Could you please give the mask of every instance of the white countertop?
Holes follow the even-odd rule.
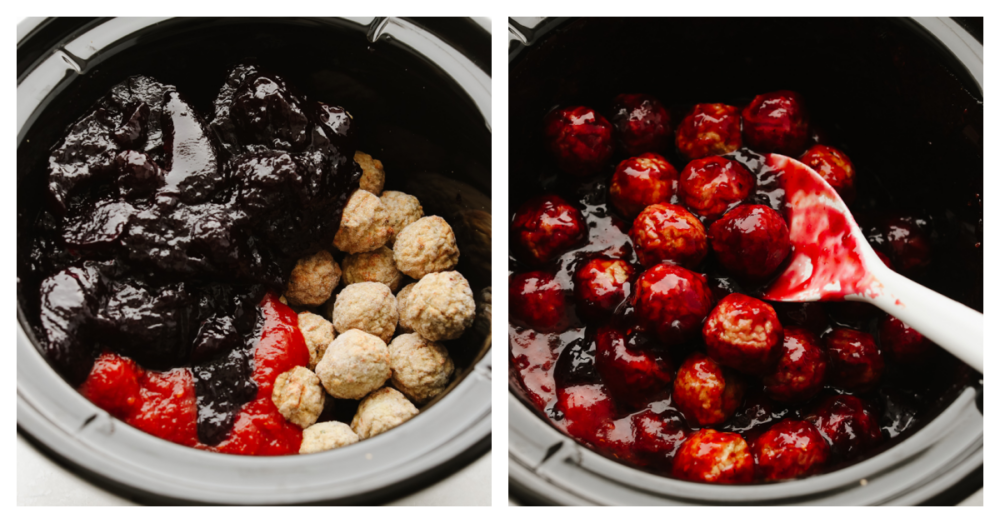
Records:
[[[18,433],[17,438],[17,506],[45,505],[98,506],[123,505],[133,505],[137,503],[92,484],[49,459]],[[437,483],[417,492],[391,502],[387,505],[439,506],[444,505],[491,505],[491,451],[487,453],[463,469]]]

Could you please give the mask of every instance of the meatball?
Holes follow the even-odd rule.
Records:
[[[661,412],[657,412],[652,409],[648,409],[632,417],[635,454],[655,468],[664,471],[669,471],[674,456],[684,441],[689,437],[691,432],[686,426],[680,413],[672,409],[666,409]]]
[[[391,376],[389,350],[381,339],[359,330],[353,329],[341,334],[329,345],[323,358],[316,366],[316,373],[328,393],[335,398],[348,399],[359,399],[382,386]]]
[[[835,395],[824,400],[804,419],[814,425],[823,435],[831,447],[832,451],[842,459],[850,459],[876,446],[883,438],[879,427],[877,417],[860,398],[847,395]]]
[[[401,330],[405,332],[413,332],[413,328],[408,323],[403,316],[402,311],[404,307],[404,301],[409,295],[416,283],[416,281],[403,287],[396,295],[397,301],[397,309],[399,313],[399,323],[398,325]]]
[[[613,152],[612,133],[612,126],[603,116],[589,107],[575,106],[551,111],[544,119],[544,133],[547,147],[560,169],[568,173],[580,176],[585,176],[597,173],[606,166]]]
[[[528,200],[519,208],[512,221],[512,230],[517,252],[524,262],[535,264],[547,263],[577,244],[583,241],[586,235],[586,223],[580,211],[557,195],[543,195]]]
[[[574,274],[573,278],[577,312],[592,319],[598,319],[609,316],[626,298],[636,273],[635,267],[626,261],[603,256],[598,256],[587,261],[579,266]],[[512,311],[518,309],[512,306],[514,302],[511,298]]]
[[[609,199],[612,206],[628,219],[633,219],[647,206],[659,203],[669,203],[677,191],[678,171],[660,155],[652,153],[646,153],[622,161],[618,166],[611,180],[609,188]]]
[[[378,196],[382,193],[385,181],[385,173],[382,162],[365,153],[356,150],[353,161],[357,162],[362,169],[363,173],[359,183],[360,189]]]
[[[659,264],[643,273],[636,281],[636,287],[629,301],[634,310],[637,326],[667,344],[679,344],[690,340],[699,334],[702,322],[711,310],[713,303],[712,293],[704,276],[671,264]]]
[[[738,293],[733,293],[722,299],[711,312],[705,322],[702,331],[708,355],[720,364],[747,374],[760,375],[773,369],[780,355],[780,350],[783,340],[783,329],[773,308],[763,301]]]
[[[879,331],[879,340],[882,348],[894,362],[905,365],[927,363],[935,345],[931,341],[905,323],[890,315],[886,315],[880,322]]]
[[[804,150],[809,136],[807,115],[799,94],[791,91],[777,91],[756,96],[742,111],[743,139],[744,144],[757,152],[778,153],[790,156],[797,156]]]
[[[314,424],[302,431],[302,441],[299,452],[301,454],[310,454],[334,449],[347,446],[358,442],[359,438],[347,424],[335,421]]]
[[[374,392],[362,400],[352,421],[351,428],[362,440],[370,438],[396,427],[409,420],[419,413],[418,409],[398,391],[389,387],[384,387]]]
[[[634,245],[635,251],[640,263],[648,268],[664,261],[690,268],[697,266],[707,254],[708,246],[705,228],[697,217],[678,205],[668,204],[655,204],[647,207],[636,218],[629,233]]]
[[[566,303],[565,292],[559,282],[550,274],[544,271],[534,271],[514,275],[510,278],[509,287],[509,309],[511,319],[521,323],[530,328],[542,332],[555,332],[565,325],[566,311]]]
[[[398,233],[393,251],[397,268],[403,273],[415,279],[419,279],[431,273],[451,270],[458,264],[459,252],[453,230],[444,219],[438,216],[422,217]]]
[[[670,114],[656,98],[643,94],[619,94],[613,101],[613,113],[612,120],[617,140],[621,149],[625,154],[633,156],[648,152],[664,152],[669,145],[672,131]]]
[[[717,155],[690,161],[680,174],[678,190],[681,200],[688,209],[708,220],[718,219],[730,209],[750,196],[754,189],[756,181],[754,175],[738,162]]]
[[[329,252],[322,250],[313,255],[298,260],[290,275],[286,291],[284,295],[289,304],[297,306],[319,306],[328,300],[339,281],[342,273],[340,267]]]
[[[864,392],[870,390],[878,383],[884,369],[884,363],[881,353],[872,336],[868,333],[846,328],[836,328],[827,334],[824,340],[829,358],[828,381],[833,386],[853,392]]]
[[[298,325],[303,336],[310,355],[308,368],[313,371],[317,364],[323,357],[328,346],[335,338],[334,329],[333,324],[321,316],[310,312],[303,312],[298,314]]]
[[[304,429],[314,424],[323,410],[325,397],[325,393],[316,374],[304,367],[298,366],[289,371],[279,374],[275,380],[272,392],[272,401],[282,415],[290,422]]]
[[[337,333],[344,333],[352,329],[357,329],[378,337],[387,344],[392,338],[399,316],[396,300],[388,286],[381,283],[373,282],[363,282],[346,286],[337,296],[333,312],[333,323]]]
[[[769,207],[762,205],[743,205],[734,209],[710,226],[708,235],[717,259],[725,268],[741,278],[752,281],[762,280],[771,275],[782,263],[788,255],[791,249],[787,224],[779,214]]]
[[[454,271],[427,274],[418,282],[406,297],[400,316],[414,331],[430,341],[437,341],[457,339],[471,325],[475,317],[475,304],[470,286],[462,275]]]
[[[785,419],[771,427],[753,442],[752,451],[756,464],[757,477],[765,481],[775,481],[792,479],[815,474],[827,461],[830,451],[828,443],[814,426],[806,421]]]
[[[339,228],[334,237],[334,246],[341,251],[348,253],[368,252],[385,245],[392,230],[389,224],[389,217],[388,213],[378,197],[371,193],[363,190],[356,190],[351,196],[344,209]]]
[[[668,397],[673,376],[673,367],[668,356],[644,347],[637,347],[627,339],[625,333],[611,326],[603,326],[596,332],[596,366],[608,390],[615,399],[634,408],[642,407],[652,401],[657,401]]]
[[[710,358],[700,353],[693,353],[684,362],[677,371],[673,389],[673,402],[692,426],[708,426],[721,424],[731,417],[742,403],[745,386],[743,380],[736,374],[722,367]]]
[[[709,156],[726,154],[738,150],[742,145],[740,112],[738,108],[723,104],[696,104],[684,118],[678,127],[676,134],[676,146],[680,153],[692,160]]]
[[[357,283],[370,282],[377,282],[386,285],[393,292],[397,291],[403,277],[395,264],[393,251],[384,246],[372,251],[364,253],[350,254],[345,257],[343,263],[343,278],[345,283],[349,285]]]
[[[774,370],[763,377],[764,392],[770,398],[780,402],[793,404],[807,401],[815,396],[823,387],[827,366],[827,353],[821,348],[819,340],[813,332],[797,327],[785,327],[783,344],[779,351],[780,358]]]
[[[749,483],[754,479],[754,461],[749,447],[746,442],[738,433],[720,432],[710,429],[703,429],[693,435],[680,447],[673,461],[672,472],[676,478],[692,481],[707,483],[732,484]]]
[[[883,227],[888,244],[890,256],[897,270],[904,273],[911,274],[929,265],[931,258],[931,249],[930,242],[923,230],[926,225],[926,221],[910,216],[898,216],[887,219]]]
[[[416,404],[423,404],[442,393],[446,388],[455,369],[454,364],[443,344],[429,341],[417,334],[401,334],[388,345],[392,375],[391,380],[394,387]]]
[[[404,193],[396,191],[384,191],[379,198],[386,209],[389,217],[389,224],[392,230],[387,243],[391,248],[394,244],[397,236],[405,227],[423,217],[423,209],[418,199],[414,196]]]
[[[855,176],[855,168],[846,154],[839,150],[832,147],[817,144],[808,149],[799,160],[810,167],[819,174],[832,186],[846,203],[851,203],[856,195],[854,184]]]
[[[614,404],[605,386],[600,384],[584,384],[564,387],[557,387],[557,407],[564,416],[566,429],[569,434],[595,445],[612,425],[617,413]]]

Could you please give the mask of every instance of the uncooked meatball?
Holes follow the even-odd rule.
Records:
[[[389,223],[393,230],[387,243],[390,247],[394,245],[397,234],[407,226],[423,217],[423,209],[418,199],[414,196],[402,192],[394,191],[384,191],[380,198],[389,215]]]
[[[375,282],[382,283],[389,287],[392,292],[397,292],[403,277],[395,264],[393,251],[384,246],[370,252],[347,255],[343,262],[343,279],[347,285],[365,282]]]
[[[368,252],[385,245],[392,230],[389,224],[389,215],[379,198],[373,194],[364,190],[358,190],[353,193],[345,206],[339,228],[334,238],[334,245],[341,251],[348,253]]]
[[[311,371],[304,367],[298,366],[290,370],[278,375],[274,383],[272,394],[272,400],[280,413],[290,422],[304,429],[314,424],[323,410],[325,394],[318,377]]]
[[[323,358],[316,367],[316,373],[328,393],[335,398],[350,399],[359,399],[382,386],[391,376],[389,353],[388,348],[381,339],[359,330],[354,329],[341,334],[329,346]]]
[[[402,312],[405,301],[416,284],[416,281],[403,287],[396,295],[397,303],[397,308],[399,312],[399,323],[398,325],[401,330],[408,333],[413,331],[412,326],[406,321],[404,319]]]
[[[313,371],[320,360],[321,360],[328,346],[335,339],[333,324],[321,316],[310,312],[303,312],[298,315],[298,326],[305,340],[310,356],[308,368]]]
[[[404,323],[426,339],[436,341],[457,339],[473,322],[475,315],[475,304],[469,282],[460,274],[454,271],[429,274],[417,283],[406,297],[400,316]]]
[[[447,386],[454,371],[454,364],[443,344],[429,341],[417,334],[404,334],[395,338],[389,345],[392,376],[391,380],[394,387],[416,404],[422,404],[442,393]]]
[[[325,251],[320,251],[315,254],[299,260],[291,273],[285,295],[289,304],[297,306],[318,306],[327,301],[339,281],[342,273],[340,268],[329,252]]]
[[[302,441],[299,452],[301,454],[310,454],[335,449],[356,443],[360,440],[347,424],[335,421],[330,421],[313,425],[304,430],[302,434]]]
[[[389,387],[385,387],[374,392],[361,402],[351,424],[353,431],[362,439],[366,439],[387,431],[407,421],[419,413],[418,409],[398,391]]]
[[[384,343],[388,343],[392,338],[399,316],[396,300],[388,286],[384,284],[375,282],[365,282],[349,285],[338,294],[334,306],[332,318],[335,329],[339,333],[344,333],[352,329],[357,329],[379,337]]]
[[[382,162],[365,153],[360,151],[356,151],[354,157],[355,162],[357,162],[362,169],[363,173],[359,183],[360,189],[371,193],[377,196],[381,195],[385,180],[385,172]]]
[[[398,233],[393,249],[396,266],[401,272],[415,279],[423,278],[426,274],[451,270],[458,264],[459,252],[453,230],[444,219],[438,216],[429,216],[417,220]]]

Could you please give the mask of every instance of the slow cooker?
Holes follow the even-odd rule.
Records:
[[[982,33],[949,19],[643,18],[604,19],[518,18],[509,20],[510,172],[511,212],[542,189],[539,181],[557,176],[541,145],[541,118],[555,106],[607,102],[620,92],[646,92],[675,103],[695,103],[784,89],[796,90],[808,98],[813,114],[836,125],[834,131],[852,144],[851,156],[872,185],[894,205],[933,210],[959,223],[958,249],[940,263],[926,283],[939,291],[946,279],[957,284],[944,293],[980,311],[983,303],[982,210],[983,162]],[[548,504],[687,505],[696,504],[767,505],[775,504],[868,505],[955,504],[982,487],[983,443],[982,375],[945,399],[943,409],[920,429],[870,459],[825,474],[783,483],[731,486],[690,483],[646,473],[604,457],[564,435],[524,400],[518,379],[511,374],[509,385],[509,494],[521,503]]]
[[[173,19],[46,19],[18,41],[17,178],[18,247],[23,254],[28,227],[41,206],[48,151],[64,130],[113,85],[130,75],[145,74],[180,87],[196,105],[207,109],[229,66],[247,58],[281,73],[304,90],[348,108],[362,127],[359,146],[380,158],[389,168],[387,188],[417,195],[427,212],[453,221],[463,255],[458,269],[471,283],[479,310],[474,328],[451,351],[457,374],[447,391],[400,428],[352,446],[325,453],[262,458],[216,454],[179,446],[132,428],[90,403],[60,378],[39,353],[19,295],[17,341],[17,429],[56,460],[95,483],[133,499],[154,503],[282,504],[287,503],[369,503],[387,500],[428,485],[483,455],[491,446],[490,236],[491,134],[490,33],[468,19],[337,18]]]

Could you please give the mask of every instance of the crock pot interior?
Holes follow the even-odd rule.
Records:
[[[783,89],[797,90],[805,96],[812,122],[824,130],[831,144],[846,151],[858,169],[859,199],[853,207],[858,215],[888,207],[931,217],[937,232],[932,239],[935,256],[932,269],[918,281],[981,312],[983,306],[982,203],[983,165],[982,157],[983,99],[979,86],[962,64],[914,21],[893,19],[695,18],[549,19],[532,28],[514,27],[529,43],[513,39],[510,56],[509,207],[511,215],[526,199],[554,185],[559,173],[544,149],[540,126],[544,115],[556,105],[587,105],[608,116],[612,98],[623,91],[651,93],[669,106],[682,107],[701,102],[720,102],[742,106],[755,94]],[[941,404],[944,408],[963,391],[957,390]]]
[[[419,196],[426,215],[452,216],[459,208],[490,213],[491,186],[489,117],[474,102],[466,90],[439,65],[400,42],[377,20],[366,26],[348,20],[279,18],[275,19],[170,19],[137,31],[84,59],[61,50],[81,71],[69,74],[56,86],[19,134],[17,176],[19,277],[30,236],[29,226],[42,206],[48,150],[70,124],[111,87],[131,75],[144,74],[176,86],[203,115],[211,115],[211,104],[230,66],[249,59],[281,75],[309,97],[349,109],[359,128],[359,148],[384,162],[387,172],[386,189],[404,191]],[[485,433],[476,428],[474,440],[457,445],[434,459],[429,450],[423,472],[452,460],[457,467],[489,449],[489,394],[465,384],[466,399],[442,397],[423,409],[423,416],[429,411],[451,411],[448,417],[439,412],[430,423],[452,423],[459,428],[482,423],[474,418],[485,414]],[[489,324],[472,328],[462,339],[446,344],[456,365],[456,378],[449,390],[459,389],[471,374],[489,372]],[[42,43],[21,42],[18,57],[41,62],[54,50],[103,22],[78,20],[74,27],[58,20],[60,39],[43,25],[32,36],[43,35]],[[447,33],[448,22],[437,20],[431,32],[416,23],[401,22],[396,29],[433,36],[437,30],[455,42],[465,42],[465,52],[481,51],[490,36],[472,21],[452,20],[456,33]],[[465,245],[460,234],[459,247],[464,253],[486,249],[486,257],[463,256],[457,269],[469,279],[478,302],[490,283],[488,229],[484,243]],[[37,317],[37,304],[25,301],[20,285],[32,284],[19,278],[19,321],[27,338],[35,343],[30,325]],[[129,443],[161,451],[165,443],[138,432]],[[289,502],[338,498],[335,490],[308,496],[294,495],[283,499]],[[426,439],[427,429],[417,427],[418,418],[395,432],[404,433],[413,424],[411,437]],[[367,488],[360,479],[353,499],[369,499],[357,489],[385,487],[393,481],[374,482]],[[258,459],[258,469],[280,468],[279,459]],[[489,54],[471,58],[487,74]],[[34,67],[18,63],[19,83]],[[55,374],[31,371],[36,379],[58,379]],[[168,443],[169,452],[190,451]],[[27,46],[49,46],[41,53]],[[337,459],[331,451],[319,460]],[[427,485],[409,481],[408,489]],[[398,451],[399,460],[414,458]],[[199,452],[207,460],[221,457]],[[19,383],[25,376],[19,363]],[[473,381],[488,381],[487,373]],[[395,480],[411,480],[401,473]],[[212,501],[210,493],[199,501]]]

